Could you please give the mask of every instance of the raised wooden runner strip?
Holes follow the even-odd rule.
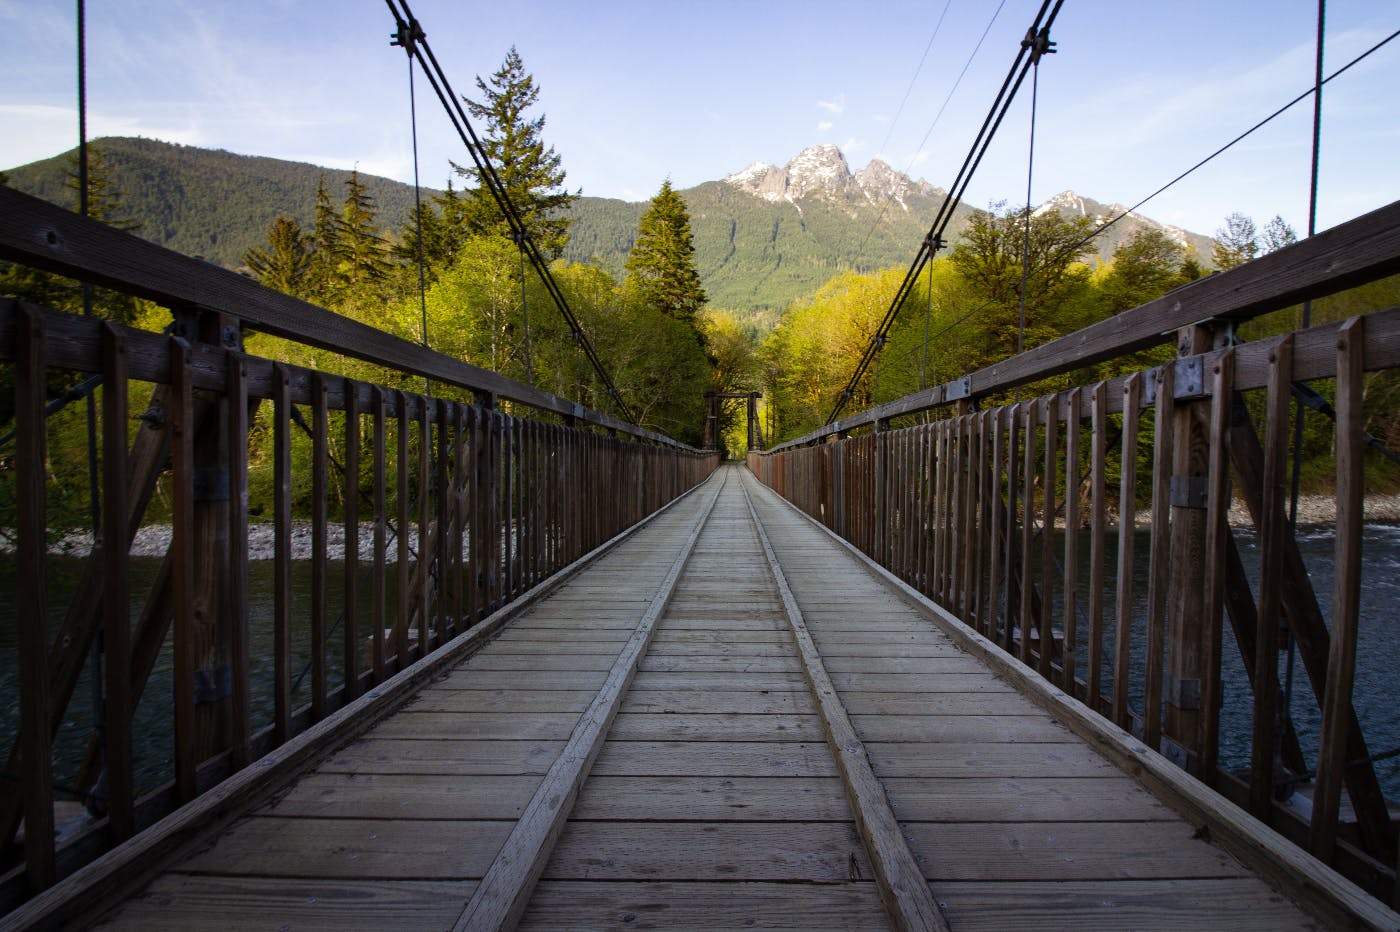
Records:
[[[710,494],[682,548],[640,622],[612,666],[605,683],[577,723],[565,747],[530,800],[454,927],[458,930],[512,929],[518,922],[603,744],[658,622],[675,591],[685,565],[728,478]]]
[[[822,724],[876,879],[881,897],[896,928],[908,930],[938,930],[948,932],[948,925],[901,830],[885,792],[870,765],[863,742],[859,738],[829,676],[746,488],[745,500],[784,607],[808,684],[816,701]]]

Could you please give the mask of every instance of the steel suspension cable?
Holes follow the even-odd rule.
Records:
[[[930,263],[937,251],[947,244],[943,236],[964,193],[1031,66],[1027,59],[1033,48],[1035,41],[1023,41],[990,109],[957,175],[912,263],[873,338],[866,347],[853,375],[840,395],[825,423],[832,424],[852,397],[861,379],[883,344],[883,339],[891,327],[924,267]],[[1049,29],[1063,4],[1063,0],[1044,0],[1027,34],[1027,40],[1033,40],[1043,34],[1048,41]]]
[[[447,77],[427,41],[424,33],[405,0],[385,0],[397,24],[395,39],[407,43],[409,54],[417,60],[472,159],[482,183],[492,197],[514,236],[518,236],[526,255],[571,332],[580,344],[621,417],[634,424],[636,419],[618,391],[549,270],[547,262],[534,240],[518,209],[511,199]]]
[[[426,304],[426,280],[423,236],[421,191],[416,116],[416,98],[412,55],[408,53],[407,58],[410,101],[410,113],[414,182],[416,254],[419,290],[422,346],[427,350],[429,343]],[[424,394],[431,397],[431,380],[425,375],[424,380]]]

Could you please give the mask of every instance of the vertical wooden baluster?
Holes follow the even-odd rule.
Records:
[[[1364,384],[1364,318],[1352,317],[1341,326],[1337,339],[1336,418],[1335,430],[1336,468],[1336,519],[1330,641],[1315,794],[1308,843],[1314,855],[1328,864],[1332,861],[1336,842],[1339,804],[1346,763],[1346,748],[1352,703],[1361,578],[1364,480],[1363,441],[1365,436],[1363,414]]]
[[[977,523],[973,543],[972,584],[974,588],[973,605],[977,630],[989,637],[987,621],[988,615],[988,601],[986,591],[986,572],[985,563],[988,552],[988,531],[990,523],[990,504],[988,500],[988,434],[993,428],[993,411],[980,411],[977,415],[977,439],[974,466],[976,473],[976,483],[974,487],[974,512]]]
[[[1062,689],[1071,696],[1077,696],[1078,594],[1079,564],[1078,548],[1080,489],[1082,404],[1082,389],[1076,388],[1069,393],[1067,401],[1065,467],[1066,480],[1063,597],[1063,614]]]
[[[1041,537],[1041,595],[1040,602],[1038,671],[1046,680],[1053,680],[1053,612],[1055,567],[1054,562],[1054,534],[1056,513],[1055,490],[1057,481],[1059,398],[1053,395],[1046,398],[1044,404],[1044,424],[1045,450],[1042,488],[1043,502]]]
[[[465,591],[463,542],[467,521],[466,506],[469,487],[467,480],[468,444],[467,411],[466,406],[453,402],[451,406],[453,441],[452,499],[453,505],[453,532],[450,549],[450,556],[452,592],[451,629],[458,635],[469,625],[465,611]]]
[[[502,593],[500,603],[505,604],[513,600],[516,589],[515,508],[517,491],[516,472],[518,458],[516,444],[516,422],[514,416],[504,415],[502,451],[504,459],[502,491],[503,579]]]
[[[432,564],[433,558],[431,534],[432,498],[432,469],[433,451],[431,419],[434,400],[426,396],[417,398],[419,407],[418,428],[419,433],[417,535],[417,590],[415,594],[419,656],[426,656],[430,651],[430,622],[432,607]]]
[[[961,561],[965,555],[960,545],[965,517],[963,509],[963,493],[965,485],[966,451],[963,434],[964,420],[961,416],[949,420],[949,502],[950,514],[948,548],[948,588],[949,608],[960,618],[964,617],[961,607]]]
[[[47,354],[47,332],[40,314],[22,305],[16,309],[15,364],[16,474],[15,502],[18,534],[16,605],[18,625],[20,711],[26,871],[32,892],[46,889],[55,881],[50,692],[46,563],[47,539],[47,427],[45,415]],[[171,340],[172,370],[180,357],[180,341]]]
[[[1288,406],[1291,395],[1293,337],[1289,335],[1281,339],[1269,355],[1266,433],[1263,472],[1263,511],[1259,537],[1261,555],[1259,620],[1256,643],[1254,690],[1255,694],[1250,789],[1250,809],[1255,816],[1267,824],[1271,823],[1272,810],[1276,716],[1277,712],[1279,634],[1281,611],[1284,539],[1287,528],[1284,507],[1284,494],[1289,426]]]
[[[1019,628],[1020,632],[1019,659],[1028,666],[1032,660],[1030,651],[1034,602],[1034,575],[1032,571],[1032,559],[1035,516],[1036,435],[1039,405],[1033,400],[1023,405],[1024,429],[1024,462],[1022,468],[1022,509],[1021,538]]]
[[[183,803],[193,799],[196,794],[195,695],[194,593],[195,589],[194,494],[194,422],[192,396],[191,348],[182,338],[171,337],[169,341],[171,392],[172,531],[173,653],[176,787],[178,800]]]
[[[1123,391],[1123,420],[1119,506],[1119,537],[1115,632],[1115,652],[1111,706],[1111,718],[1120,728],[1129,729],[1128,698],[1132,620],[1132,600],[1134,584],[1134,536],[1136,509],[1136,457],[1141,401],[1141,373],[1134,373],[1125,381]]]
[[[397,659],[396,669],[401,671],[411,663],[408,645],[408,634],[412,609],[410,563],[410,419],[407,394],[401,390],[395,392],[397,410],[396,433],[396,494],[397,550],[396,577],[395,648]],[[419,647],[420,655],[423,646],[420,642]]]
[[[1101,380],[1093,387],[1091,397],[1090,561],[1088,624],[1088,637],[1085,702],[1093,712],[1101,709],[1101,694],[1106,553],[1107,497],[1106,476],[1108,407],[1107,383]]]
[[[312,375],[311,388],[313,409],[312,518],[312,548],[311,637],[310,654],[312,694],[311,721],[320,721],[326,715],[326,671],[325,667],[327,604],[326,600],[327,554],[328,409],[327,390],[323,376],[317,372]]]
[[[435,597],[436,643],[440,648],[449,639],[448,618],[450,610],[450,537],[455,531],[453,519],[455,511],[452,499],[449,471],[452,459],[452,404],[445,399],[437,399],[434,419],[437,425],[437,452],[435,460],[436,545],[433,561],[436,567],[435,580]]]
[[[272,380],[274,423],[273,427],[274,621],[274,739],[278,746],[292,737],[291,654],[292,601],[291,586],[291,554],[292,452],[290,379],[286,366],[274,363]]]
[[[1004,649],[1011,653],[1015,647],[1015,631],[1019,618],[1019,590],[1016,584],[1017,574],[1016,562],[1014,558],[1019,530],[1019,476],[1022,403],[1014,403],[1007,411],[1006,418],[1007,439],[1006,446],[1007,498],[1005,516],[1005,538],[1003,542],[1003,585],[1004,625],[1002,633]]]
[[[1230,532],[1227,522],[1230,500],[1228,439],[1233,393],[1234,349],[1227,349],[1213,366],[1211,408],[1208,444],[1208,494],[1206,526],[1205,613],[1202,628],[1202,681],[1200,701],[1200,778],[1212,787],[1217,782],[1220,711],[1222,689],[1221,675],[1223,616],[1225,598],[1227,545]]]
[[[131,655],[127,461],[128,421],[128,350],[125,336],[113,324],[103,324],[101,357],[102,373],[102,508],[101,555],[103,570],[103,648],[105,655],[105,711],[104,762],[107,774],[109,828],[114,842],[124,841],[134,831],[131,716],[132,706],[129,665]]]
[[[463,411],[464,443],[467,453],[464,469],[464,527],[466,535],[464,546],[465,599],[466,627],[472,627],[482,616],[482,603],[480,583],[480,563],[479,559],[481,530],[479,507],[479,490],[481,462],[481,426],[478,407],[474,404],[466,404]]]
[[[250,670],[251,635],[249,613],[248,578],[248,394],[246,357],[240,352],[229,351],[225,354],[228,409],[227,438],[229,487],[228,492],[227,606],[229,625],[229,658],[231,678],[230,730],[232,768],[239,771],[249,763],[249,743],[251,724]]]
[[[970,625],[976,625],[980,601],[976,593],[980,585],[980,560],[978,521],[980,511],[979,489],[981,474],[982,456],[980,427],[983,419],[981,413],[973,413],[963,417],[967,427],[966,454],[966,466],[963,476],[964,487],[962,544],[960,548],[963,571],[961,589],[963,593],[963,618]]]
[[[373,424],[372,474],[374,527],[373,532],[373,565],[371,585],[372,642],[371,657],[374,683],[381,683],[386,677],[384,632],[387,621],[386,600],[386,550],[387,546],[386,497],[386,415],[385,390],[376,384],[371,389],[371,405]]]
[[[347,704],[359,695],[359,512],[360,428],[358,384],[346,378],[343,382],[345,475],[344,488],[343,620],[343,663],[345,680],[343,702]]]
[[[925,595],[931,595],[932,526],[935,472],[933,450],[931,440],[932,425],[925,423],[918,428],[918,467],[917,478],[920,492],[917,519],[918,544],[916,558],[917,588]],[[839,463],[839,449],[837,458]]]
[[[1154,751],[1160,750],[1162,722],[1162,684],[1167,618],[1170,560],[1171,477],[1174,459],[1175,410],[1174,397],[1174,364],[1168,363],[1158,369],[1154,429],[1154,451],[1152,485],[1152,506],[1145,683],[1143,741]]]
[[[1004,523],[1002,495],[1002,480],[1005,458],[1004,408],[998,407],[989,412],[992,440],[990,471],[990,497],[991,511],[988,530],[989,552],[989,563],[986,617],[984,635],[997,642],[1001,615],[1004,563],[1004,546],[999,545]]]
[[[943,420],[931,424],[930,450],[931,454],[931,507],[932,561],[930,569],[930,595],[936,601],[941,601],[943,594],[942,566],[945,541],[943,533],[944,520],[943,509],[943,495],[946,458],[943,443]]]

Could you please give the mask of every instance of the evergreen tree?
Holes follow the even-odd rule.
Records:
[[[312,244],[303,234],[295,220],[285,216],[278,216],[269,229],[267,248],[259,247],[247,251],[244,256],[244,262],[263,285],[293,296],[304,297],[308,270],[311,264]]]
[[[639,222],[637,237],[626,261],[628,280],[648,304],[678,320],[692,322],[707,299],[695,265],[693,242],[688,212],[684,201],[666,180]]]
[[[560,157],[551,146],[546,148],[540,137],[546,123],[543,115],[528,120],[524,113],[538,101],[539,92],[532,75],[526,72],[516,48],[512,46],[502,65],[487,82],[478,76],[476,82],[481,94],[480,102],[464,99],[472,117],[485,122],[481,145],[535,245],[546,258],[558,258],[567,242],[570,220],[562,216],[563,211],[580,196],[563,189],[565,176]],[[467,219],[472,231],[510,236],[510,228],[475,166],[465,167],[453,164],[458,173],[474,180],[477,186],[468,193]]]
[[[1280,215],[1276,215],[1265,226],[1262,233],[1262,251],[1266,254],[1296,243],[1298,239],[1296,232]]]
[[[307,299],[322,304],[332,301],[335,283],[338,248],[338,235],[337,212],[325,185],[325,180],[323,175],[318,181],[314,224],[311,238],[310,253],[305,278],[305,290]]]
[[[393,257],[410,270],[416,289],[419,237],[421,227],[422,251],[426,280],[431,284],[441,271],[451,265],[465,241],[465,207],[463,199],[449,180],[447,190],[433,196],[431,203],[415,206],[401,228],[399,238],[392,248]]]
[[[373,199],[356,171],[346,181],[346,196],[342,210],[334,221],[335,237],[332,252],[336,260],[336,274],[337,286],[342,295],[362,299],[367,298],[387,280],[390,268],[386,246],[375,225],[376,212]]]
[[[88,157],[87,182],[87,216],[119,230],[133,232],[140,229],[141,223],[125,216],[123,197],[111,179],[111,169],[97,146],[89,145],[87,149]],[[80,172],[78,156],[75,151],[70,160],[70,166],[66,182],[71,193],[74,212],[80,212]]]
[[[1218,269],[1224,271],[1241,265],[1255,258],[1259,253],[1256,227],[1252,219],[1239,212],[1233,212],[1225,218],[1225,226],[1216,230],[1215,244],[1212,253],[1212,261]]]

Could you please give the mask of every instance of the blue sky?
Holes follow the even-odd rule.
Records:
[[[944,187],[952,180],[1039,4],[1033,1],[953,0],[853,3],[777,0],[536,0],[530,4],[413,0],[429,42],[459,93],[475,94],[474,77],[491,73],[513,43],[540,85],[546,139],[562,156],[570,187],[597,196],[644,199],[668,176],[678,188],[716,179],[759,160],[781,164],[806,146],[834,142],[857,169],[874,157]],[[93,0],[88,5],[89,135],[136,135],[412,179],[405,55],[387,44],[393,21],[382,0]],[[1317,4],[1311,0],[1066,0],[1052,35],[1059,49],[1041,65],[1033,199],[1039,202],[1067,188],[1106,202],[1133,203],[1311,85]],[[76,144],[75,3],[0,0],[0,168],[51,156]],[[1400,46],[1397,40],[1325,89],[1319,229],[1400,198]],[[1241,210],[1262,223],[1279,213],[1301,232],[1305,228],[1312,107],[1306,102],[1142,209],[1147,215],[1211,235],[1229,211]],[[1030,91],[1026,85],[967,194],[974,206],[1025,194]],[[1326,63],[1329,72],[1400,27],[1398,0],[1329,0]],[[466,159],[430,91],[419,78],[420,163],[424,184],[443,185],[449,159]]]

